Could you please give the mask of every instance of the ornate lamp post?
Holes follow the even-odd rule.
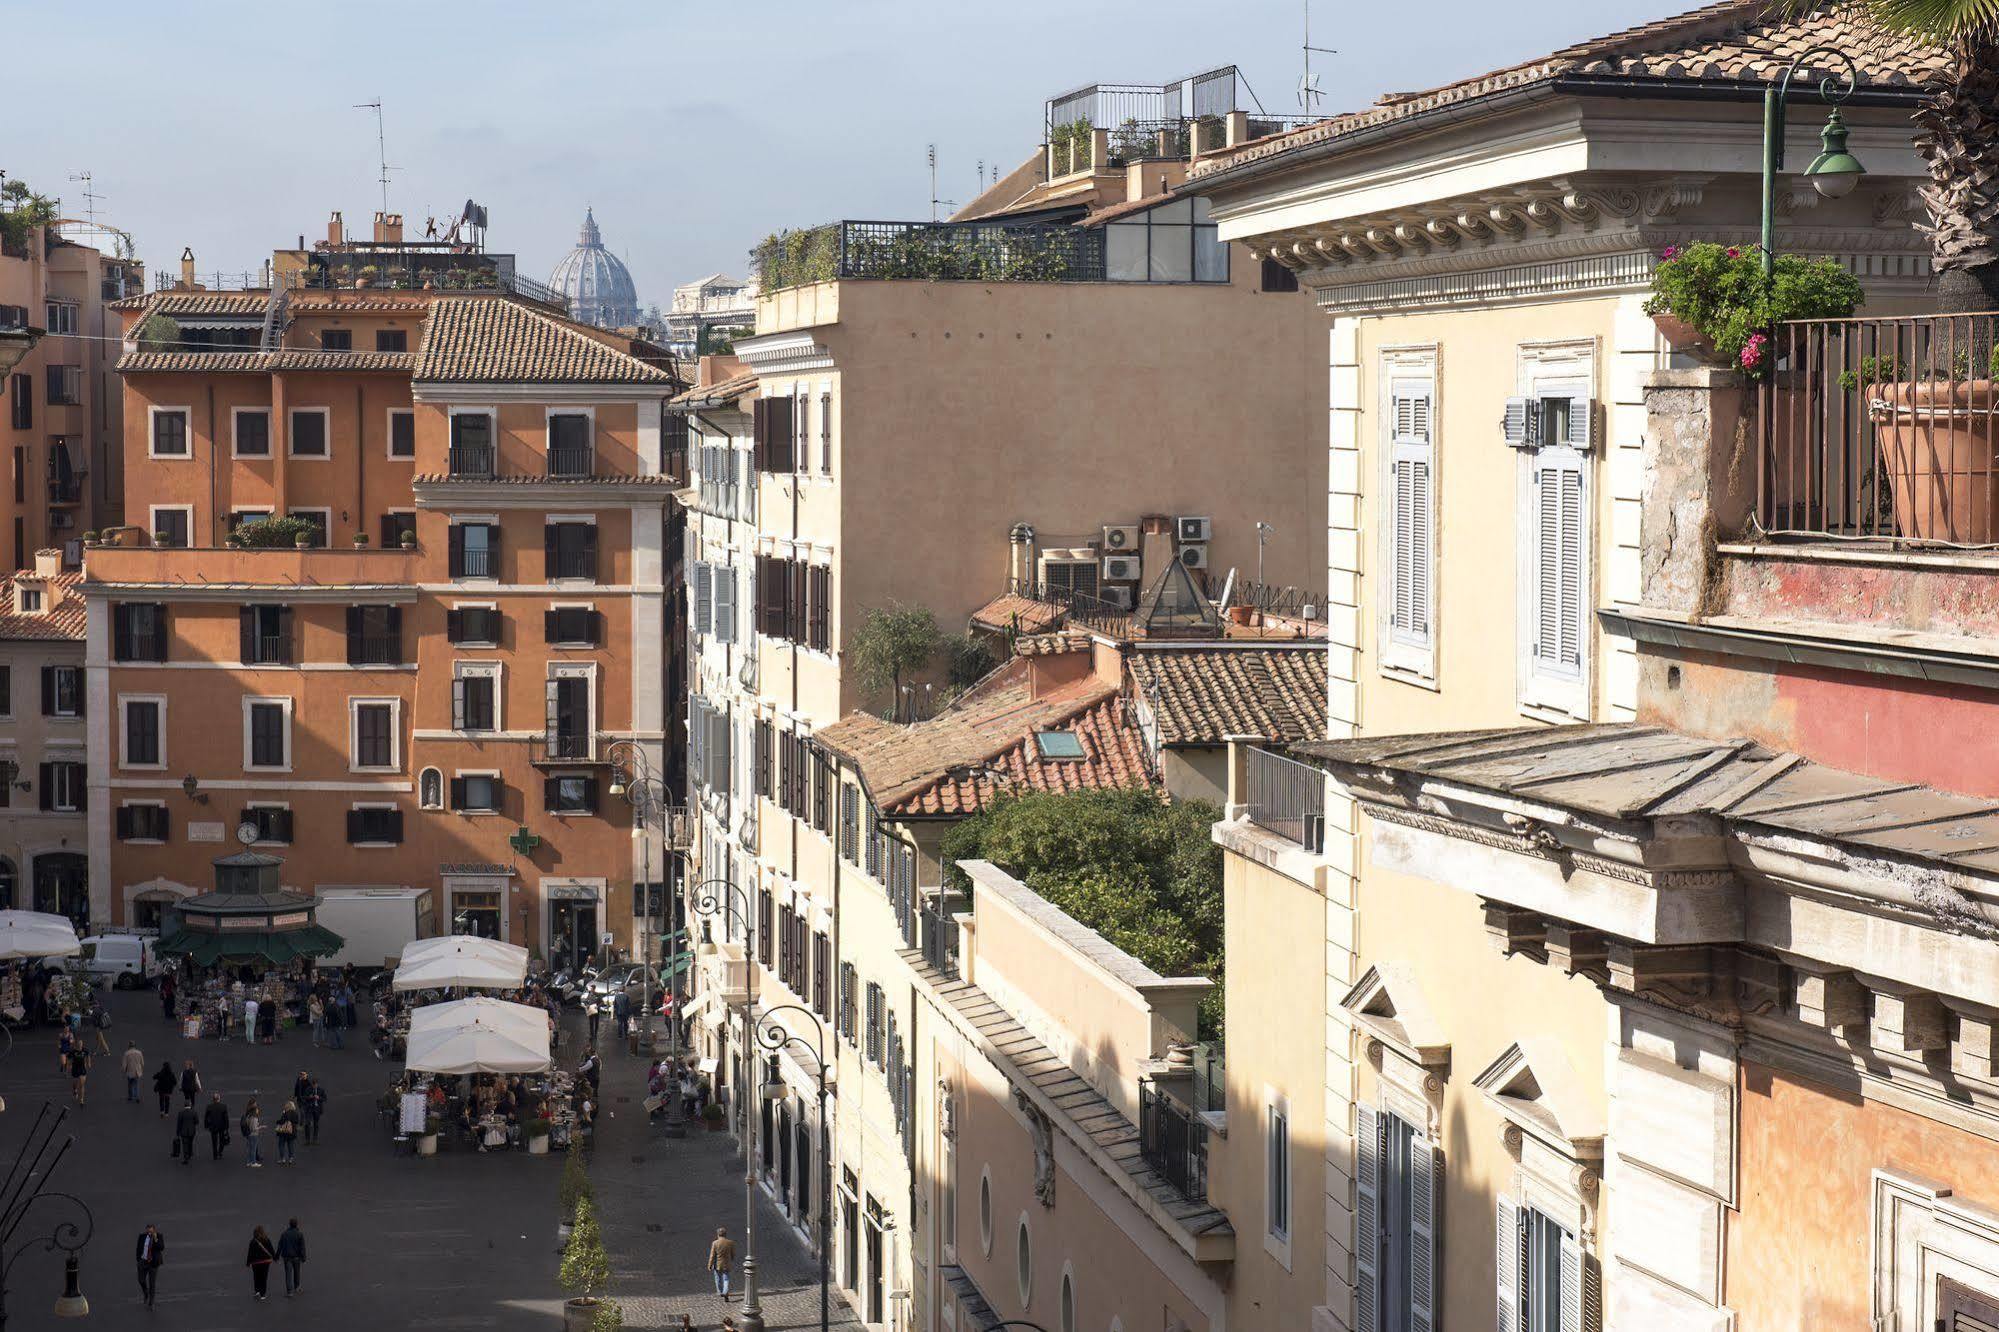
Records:
[[[746,995],[742,1049],[745,1057],[745,1081],[754,1074],[756,1007],[756,922],[745,890],[726,878],[709,878],[692,886],[695,910],[700,916],[723,915],[725,921],[740,920],[745,944]],[[755,1249],[756,1121],[746,1087],[739,1087],[738,1101],[743,1111],[745,1225],[743,1269],[744,1295],[739,1326],[743,1332],[765,1332],[758,1288]],[[708,890],[717,887],[724,891],[719,894]]]
[[[757,1037],[760,1046],[769,1052],[769,1075],[763,1089],[766,1100],[781,1099],[787,1089],[779,1073],[777,1053],[793,1043],[813,1053],[816,1065],[820,1182],[818,1197],[821,1212],[818,1239],[821,1332],[830,1332],[830,1207],[829,1198],[832,1180],[828,1110],[828,1067],[825,1056],[826,1033],[823,1023],[809,1010],[798,1004],[783,1004],[765,1012]],[[793,1012],[805,1017],[815,1034],[812,1041],[792,1032],[774,1020],[778,1013]]]
[[[611,795],[624,797],[631,805],[642,830],[656,822],[660,832],[663,857],[671,854],[671,819],[665,786],[651,771],[647,752],[630,740],[617,740],[607,747],[606,756],[612,767]],[[652,959],[650,925],[641,927],[640,951],[642,991],[641,1047],[650,1052],[653,1047],[653,1010],[651,994]],[[679,1058],[679,987],[676,973],[665,978],[666,991],[675,997],[674,1018],[669,1024],[669,1054],[677,1071]],[[687,1129],[679,1096],[668,1096],[667,1113],[661,1130],[669,1138],[684,1137]],[[650,840],[641,835],[641,880],[650,898]],[[650,899],[647,913],[639,919],[650,922]]]
[[[6,1328],[8,1283],[17,1261],[31,1249],[64,1253],[65,1286],[53,1309],[56,1317],[79,1318],[89,1314],[89,1303],[80,1290],[80,1253],[92,1236],[95,1221],[89,1208],[76,1196],[48,1188],[47,1182],[75,1140],[61,1131],[67,1113],[44,1105],[0,1188],[0,1329]],[[47,1233],[33,1233],[17,1245],[14,1240],[31,1211],[44,1202],[74,1213],[74,1219],[56,1219]]]
[[[1793,77],[1823,56],[1846,67],[1843,84],[1829,75],[1819,78],[1818,96],[1832,108],[1822,134],[1822,151],[1805,169],[1804,175],[1823,198],[1840,198],[1853,191],[1865,169],[1847,147],[1848,132],[1838,107],[1853,94],[1859,80],[1858,67],[1849,55],[1828,46],[1810,48],[1791,63],[1779,80],[1766,86],[1761,205],[1761,239],[1763,271],[1766,281],[1774,275],[1774,232],[1776,175],[1783,169],[1785,149],[1786,103]]]

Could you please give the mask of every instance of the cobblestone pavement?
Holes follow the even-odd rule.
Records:
[[[233,1332],[243,1329],[553,1329],[561,1326],[555,1231],[560,1157],[444,1151],[428,1161],[395,1157],[374,1101],[401,1066],[377,1061],[362,1040],[341,1051],[313,1050],[307,1032],[290,1033],[273,1047],[184,1039],[163,1020],[152,992],[109,995],[111,1055],[97,1058],[86,1107],[72,1110],[67,1126],[77,1139],[51,1186],[82,1197],[95,1214],[95,1233],[85,1253],[82,1277],[94,1327]],[[681,1143],[662,1140],[643,1120],[642,1062],[618,1051],[606,1058],[605,1109],[591,1168],[629,1328],[677,1328],[683,1311],[703,1330],[715,1327],[724,1311],[702,1269],[708,1238],[721,1223],[740,1236],[744,1196],[738,1158],[728,1136],[697,1131]],[[137,1040],[151,1070],[194,1057],[209,1090],[221,1090],[234,1118],[252,1093],[273,1122],[300,1068],[313,1070],[330,1092],[320,1145],[299,1148],[297,1166],[278,1167],[272,1134],[263,1134],[265,1168],[247,1168],[240,1139],[215,1163],[201,1134],[191,1166],[170,1160],[170,1129],[145,1086],[141,1105],[127,1104],[118,1062],[128,1040]],[[0,1159],[11,1162],[43,1102],[69,1106],[67,1079],[56,1073],[53,1029],[16,1032],[11,1052],[0,1057]],[[816,1261],[759,1193],[759,1242],[769,1280],[768,1328],[802,1328],[817,1325]],[[289,1301],[275,1272],[269,1301],[255,1303],[243,1257],[254,1224],[275,1234],[295,1215],[309,1239],[304,1288]],[[62,1272],[55,1256],[31,1251],[14,1266],[7,1298],[10,1330],[48,1327]],[[154,1312],[142,1308],[131,1260],[136,1234],[150,1220],[168,1241]],[[572,1062],[580,1044],[572,1034],[563,1057]]]

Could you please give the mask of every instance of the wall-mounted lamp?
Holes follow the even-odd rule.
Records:
[[[31,783],[20,776],[21,770],[20,765],[14,759],[0,760],[0,786],[10,786],[25,793],[31,789]]]
[[[191,773],[183,777],[181,787],[185,795],[191,800],[198,804],[206,805],[209,801],[208,794],[200,793],[198,779]]]

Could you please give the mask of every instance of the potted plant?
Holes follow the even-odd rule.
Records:
[[[1999,481],[1999,442],[1995,442],[1991,421],[1999,410],[1999,346],[1988,318],[1980,347],[1931,341],[1905,364],[1892,357],[1863,357],[1857,370],[1841,374],[1841,387],[1862,392],[1877,433],[1880,458],[1899,536],[1977,546],[1999,540],[1999,507],[1992,492]],[[1981,342],[1975,319],[1964,341]]]
[[[364,265],[360,268],[355,284],[356,288],[368,288],[374,284],[379,275],[379,270],[376,265]]]
[[[593,1200],[587,1197],[578,1202],[573,1217],[571,1233],[562,1253],[558,1274],[560,1285],[571,1294],[564,1306],[565,1332],[590,1332],[595,1325],[600,1305],[598,1294],[609,1283],[610,1269]]]
[[[294,536],[294,547],[302,550],[311,548],[314,544],[313,536],[305,531]]]
[[[84,531],[81,538],[84,544],[88,547],[93,547],[97,545],[99,538],[99,532],[94,529]]]
[[[708,1130],[712,1132],[720,1132],[726,1130],[726,1115],[720,1103],[711,1100],[704,1107],[701,1113],[701,1117]]]
[[[366,548],[369,544],[369,538],[367,533],[358,531],[353,535],[352,544],[358,548]]]
[[[1672,348],[1713,365],[1734,367],[1753,380],[1766,376],[1773,364],[1767,331],[1786,321],[1847,318],[1859,307],[1864,295],[1858,280],[1834,260],[1781,255],[1766,279],[1758,251],[1710,242],[1699,242],[1683,247],[1667,246],[1653,272],[1652,294],[1644,307]]]
[[[621,1307],[616,1300],[603,1299],[597,1302],[594,1318],[590,1324],[590,1332],[621,1332],[625,1325],[623,1320]]]
[[[571,1222],[580,1202],[594,1196],[583,1158],[580,1139],[573,1136],[566,1153],[565,1163],[558,1190],[559,1208],[558,1239],[567,1240],[572,1230]]]
[[[528,1121],[524,1129],[529,1155],[543,1155],[548,1153],[552,1124],[547,1116],[538,1116]]]
[[[415,534],[407,531],[401,535],[400,542],[401,547],[405,550],[414,550],[416,546]]]
[[[443,1127],[442,1117],[433,1113],[426,1116],[424,1133],[417,1140],[416,1149],[419,1156],[434,1156],[437,1150],[438,1137]]]

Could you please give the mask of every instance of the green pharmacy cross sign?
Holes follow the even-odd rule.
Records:
[[[540,845],[542,838],[533,834],[523,825],[519,827],[515,833],[508,838],[508,845],[517,855],[531,857],[534,851]]]

